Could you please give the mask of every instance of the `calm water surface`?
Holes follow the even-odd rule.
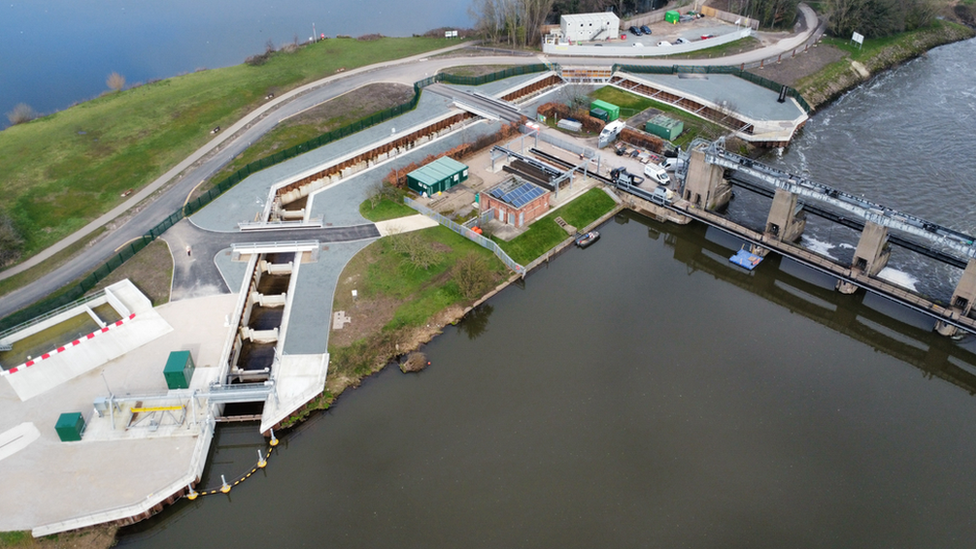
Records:
[[[924,365],[926,354],[950,352],[958,378],[976,381],[976,356],[914,325],[921,320],[898,312],[892,321],[875,311],[885,303],[844,301],[825,281],[794,265],[770,261],[753,277],[728,266],[732,248],[699,227],[675,228],[623,214],[603,227],[603,240],[585,251],[574,250],[495,298],[473,320],[448,329],[425,349],[434,365],[419,375],[405,376],[392,367],[342,397],[335,408],[292,434],[266,471],[225,495],[184,503],[129,532],[124,546],[162,548],[205,542],[219,547],[250,546],[304,547],[332,542],[344,547],[824,547],[971,547],[974,542],[976,431],[976,403],[970,393],[891,356],[897,352]],[[250,467],[260,440],[250,427],[224,431],[207,483]],[[817,313],[849,326],[850,334],[840,333],[815,320]],[[858,342],[860,333],[878,333],[875,344]]]
[[[113,70],[125,76],[129,84],[205,69],[241,64],[247,56],[264,51],[268,39],[278,45],[311,37],[314,23],[316,32],[328,36],[379,33],[389,36],[408,36],[443,26],[471,27],[467,1],[425,0],[364,0],[355,2],[338,0],[226,0],[146,2],[126,0],[10,0],[0,5],[0,113],[8,113],[17,103],[27,103],[39,112],[51,112],[90,98],[108,89],[104,81]],[[0,129],[8,122],[3,115]]]
[[[267,469],[226,495],[181,502],[159,516],[126,531],[122,545],[134,548],[193,546],[358,547],[801,547],[970,548],[976,544],[976,400],[976,345],[970,340],[954,343],[931,333],[931,322],[877,298],[842,296],[832,291],[833,280],[771,257],[751,276],[726,262],[739,242],[699,227],[668,226],[623,214],[600,229],[604,238],[586,251],[572,250],[526,279],[524,287],[510,287],[425,348],[433,365],[421,374],[405,376],[390,368],[342,396],[337,406],[289,434]],[[798,141],[776,161],[823,181],[971,233],[975,166],[967,140],[973,133],[972,102],[974,41],[937,50],[847,96],[814,118]],[[221,428],[204,484],[209,487],[252,467],[262,441],[249,426]],[[899,254],[893,260],[902,274],[922,278],[915,263]],[[811,237],[843,250],[843,235],[827,233]],[[744,194],[733,203],[747,216]]]

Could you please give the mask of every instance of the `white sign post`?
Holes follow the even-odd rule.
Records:
[[[863,45],[864,36],[861,34],[857,32],[853,32],[852,39],[852,41],[858,43],[859,45],[859,49],[862,49]]]

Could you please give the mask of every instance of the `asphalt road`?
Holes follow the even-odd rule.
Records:
[[[411,84],[448,67],[460,65],[519,65],[550,61],[566,65],[592,65],[605,66],[619,60],[629,64],[666,66],[680,64],[737,65],[771,57],[791,50],[804,42],[816,25],[816,14],[805,5],[800,7],[807,19],[806,32],[760,49],[727,57],[706,60],[574,58],[558,57],[488,55],[458,56],[460,48],[451,48],[453,55],[432,57],[441,51],[357,69],[319,80],[283,95],[254,111],[137,194],[131,200],[96,220],[81,230],[22,264],[0,274],[1,280],[35,265],[101,226],[106,225],[143,200],[146,205],[118,227],[111,230],[95,244],[63,265],[6,296],[0,302],[0,319],[40,300],[94,270],[124,245],[145,233],[184,204],[188,196],[197,185],[229,162],[283,119],[365,85],[378,82],[392,82]],[[190,166],[216,149],[220,150],[195,167]],[[182,172],[177,182],[165,187]]]

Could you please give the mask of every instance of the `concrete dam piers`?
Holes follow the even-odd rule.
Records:
[[[613,182],[619,190],[654,204],[659,209],[667,209],[719,229],[748,243],[752,254],[762,257],[773,251],[835,278],[837,291],[852,295],[861,288],[931,317],[936,331],[946,337],[964,333],[976,334],[976,320],[972,316],[976,287],[976,238],[948,228],[777,169],[725,150],[720,142],[695,141],[687,155],[688,168],[677,173],[676,198],[667,200],[625,182]],[[949,301],[939,300],[899,286],[878,276],[891,257],[892,246],[901,247],[961,271]],[[804,232],[808,214],[859,232],[859,237],[851,263],[845,263],[803,247],[797,243]],[[732,197],[735,186],[772,199],[764,227],[757,230],[734,221],[722,213]]]

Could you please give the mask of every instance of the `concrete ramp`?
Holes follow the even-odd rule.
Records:
[[[260,430],[266,432],[311,400],[324,390],[328,367],[329,354],[316,354],[314,355],[284,355],[276,365],[272,374],[275,381],[275,395],[271,396],[266,403],[263,411]]]
[[[83,340],[79,345],[73,346],[44,360],[4,377],[22,401],[28,400],[137,348],[174,330],[151,306],[149,310],[142,310],[119,325],[98,333],[90,339]],[[139,308],[138,300],[128,302]]]

